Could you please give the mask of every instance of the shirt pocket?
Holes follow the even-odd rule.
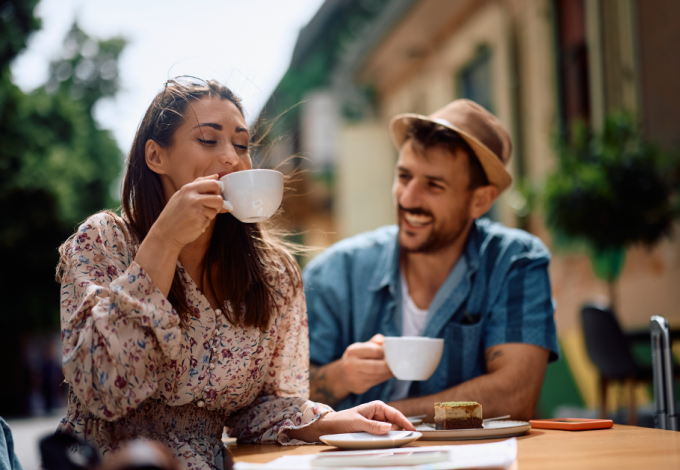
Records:
[[[478,321],[473,324],[465,324],[458,322],[449,322],[443,330],[443,337],[445,341],[442,359],[437,371],[440,376],[440,391],[446,389],[483,374],[485,370],[483,360],[484,352],[482,348],[483,321]]]

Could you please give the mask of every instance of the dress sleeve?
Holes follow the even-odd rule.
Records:
[[[242,442],[255,443],[279,443],[285,445],[300,445],[309,443],[288,437],[288,430],[302,428],[309,425],[324,415],[333,411],[330,406],[309,401],[309,342],[304,291],[300,282],[293,289],[290,276],[286,273],[279,273],[281,281],[279,309],[281,313],[274,322],[269,334],[276,335],[276,345],[272,355],[264,385],[255,401],[229,418],[227,425],[231,434]]]
[[[181,335],[178,316],[167,299],[156,287],[144,270],[132,260],[132,252],[114,218],[107,214],[98,214],[87,220],[73,237],[70,246],[70,259],[62,278],[61,295],[61,324],[63,347],[63,370],[66,380],[79,400],[97,417],[113,421],[136,409],[141,402],[155,392],[161,364],[165,359],[173,360],[179,356]]]

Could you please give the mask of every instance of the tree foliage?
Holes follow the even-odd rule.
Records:
[[[570,141],[557,141],[558,167],[548,178],[545,191],[547,222],[560,238],[585,242],[596,253],[594,265],[598,274],[610,279],[616,278],[622,266],[621,251],[634,244],[654,245],[663,237],[670,234],[675,214],[673,203],[674,188],[677,183],[679,165],[676,155],[663,152],[644,138],[634,118],[627,114],[615,114],[607,119],[602,134],[596,134],[580,123],[572,128]],[[606,260],[613,266],[609,271]]]
[[[30,33],[40,28],[40,20],[33,15],[33,11],[39,0],[23,0],[19,1],[10,1],[0,2],[0,38],[0,63],[4,69],[7,64],[22,50],[26,47],[26,41]]]
[[[45,85],[27,95],[12,83],[9,68],[10,62],[26,43],[26,37],[40,25],[32,13],[36,1],[12,1],[13,14],[3,17],[4,27],[0,33],[0,52],[2,59],[0,66],[0,211],[3,215],[3,223],[0,229],[0,257],[5,265],[0,282],[3,292],[9,293],[3,299],[3,318],[14,334],[56,327],[58,323],[59,287],[54,281],[54,272],[58,259],[57,247],[73,232],[75,225],[94,212],[118,205],[111,190],[121,174],[122,154],[110,132],[99,128],[92,115],[93,106],[100,98],[113,96],[118,88],[118,58],[125,46],[125,39],[96,40],[90,37],[75,24],[65,38],[62,57],[50,64],[50,79]]]
[[[616,115],[607,120],[604,131],[601,135],[595,135],[582,125],[575,126],[571,142],[558,144],[559,168],[549,177],[546,188],[548,224],[572,238],[584,238],[596,248],[625,247],[638,243],[653,245],[670,232],[674,215],[672,203],[673,177],[677,161],[645,140],[629,115]]]

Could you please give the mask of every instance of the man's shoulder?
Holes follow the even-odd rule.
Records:
[[[355,260],[360,260],[363,262],[374,262],[383,254],[385,250],[390,250],[395,247],[398,230],[397,226],[392,225],[381,227],[372,231],[362,233],[342,240],[334,244],[313,259],[306,267],[305,271],[313,270],[322,264],[342,260],[351,262]]]
[[[520,229],[506,227],[503,224],[486,219],[479,219],[474,223],[476,224],[479,249],[482,257],[517,256],[533,258],[550,258],[550,252],[540,238],[525,231]]]

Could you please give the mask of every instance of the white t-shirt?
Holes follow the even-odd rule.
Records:
[[[428,313],[427,309],[421,309],[416,306],[411,297],[408,290],[408,286],[403,275],[401,275],[402,303],[402,336],[422,336],[425,329]],[[408,391],[412,381],[408,381],[396,380],[392,390],[390,400],[394,401],[403,399],[407,397]]]
[[[438,291],[428,309],[424,310],[418,308],[414,303],[409,293],[408,286],[403,275],[400,275],[401,280],[402,300],[402,336],[422,336],[429,320],[429,309],[436,313],[443,304],[446,299],[462,280],[467,271],[467,263],[465,257],[461,256],[446,280],[444,284]],[[411,381],[404,381],[396,380],[390,398],[393,402],[407,397]]]

